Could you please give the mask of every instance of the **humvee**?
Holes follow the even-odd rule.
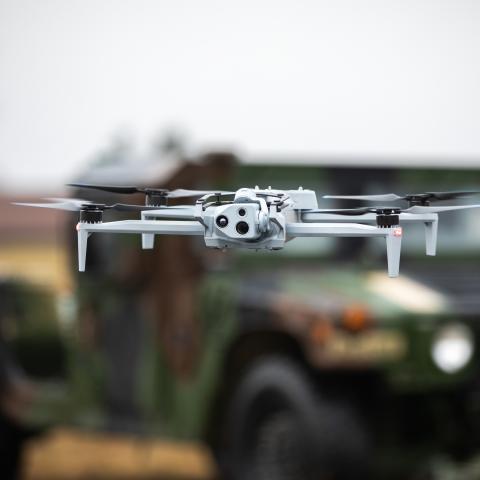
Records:
[[[34,356],[19,336],[11,343],[23,368],[35,376],[41,388],[26,421],[43,425],[72,424],[89,428],[163,436],[180,440],[199,439],[208,443],[216,456],[222,477],[236,479],[280,479],[415,478],[428,474],[432,459],[441,454],[464,460],[478,451],[480,392],[477,346],[479,342],[480,284],[478,235],[480,220],[472,210],[441,218],[438,258],[423,257],[423,231],[410,226],[406,230],[400,278],[389,279],[383,269],[384,249],[371,240],[298,239],[280,252],[225,252],[206,250],[198,239],[157,236],[155,251],[142,251],[137,236],[99,236],[91,239],[86,273],[75,273],[74,217],[68,226],[75,286],[70,301],[75,314],[58,332],[59,342],[65,346],[64,362],[59,362],[57,372],[39,367],[45,358],[38,347]],[[174,167],[153,169],[141,181],[151,186],[221,188],[259,185],[280,188],[309,187],[319,194],[408,192],[476,187],[480,182],[480,170],[471,167],[417,168],[377,165],[358,168],[327,163],[261,160],[240,163],[230,154],[218,153]],[[139,168],[126,173],[121,165],[108,171],[109,183],[134,183]],[[94,172],[81,181],[105,182],[105,172]],[[97,193],[80,191],[74,195],[98,201]],[[345,205],[325,202],[324,207]]]

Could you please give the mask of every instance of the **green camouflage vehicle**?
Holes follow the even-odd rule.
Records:
[[[96,236],[90,244],[86,274],[76,274],[76,291],[71,303],[76,313],[70,323],[65,321],[61,335],[66,354],[57,376],[50,369],[29,419],[42,424],[70,423],[89,428],[158,435],[174,439],[201,439],[211,445],[225,478],[257,480],[375,478],[427,478],[432,457],[441,454],[463,460],[474,454],[479,447],[480,389],[478,363],[480,296],[479,246],[480,218],[470,211],[441,218],[438,258],[423,257],[423,230],[406,226],[400,278],[388,279],[384,267],[384,249],[373,241],[312,239],[296,240],[281,252],[242,252],[226,253],[204,249],[201,240],[157,236],[155,251],[141,251],[139,238],[132,236]],[[150,186],[183,187],[236,187],[257,185],[291,189],[301,185],[320,194],[402,192],[472,188],[480,184],[480,171],[470,169],[349,168],[263,161],[237,165],[228,154],[216,154],[168,171],[169,177],[150,176]],[[35,359],[18,349],[19,358],[27,372],[42,362],[43,353]],[[111,183],[134,183],[125,172],[109,179]],[[82,181],[105,181],[95,175]],[[325,201],[324,206],[343,206]]]

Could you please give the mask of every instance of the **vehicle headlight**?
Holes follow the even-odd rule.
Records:
[[[472,357],[474,352],[474,339],[471,331],[465,324],[450,324],[441,328],[435,336],[432,345],[431,353],[434,362],[439,369],[447,373],[456,373],[468,364]]]

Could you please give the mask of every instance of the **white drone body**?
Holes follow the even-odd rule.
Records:
[[[155,235],[163,234],[190,235],[203,235],[207,247],[222,249],[237,248],[278,250],[283,248],[286,242],[298,237],[384,237],[386,241],[389,276],[394,277],[399,275],[400,254],[402,229],[399,225],[389,228],[385,228],[357,223],[345,223],[345,215],[332,218],[329,214],[307,213],[318,208],[316,193],[311,190],[303,190],[271,191],[272,196],[268,196],[268,191],[243,188],[236,192],[233,202],[225,205],[205,204],[205,198],[199,200],[191,209],[171,207],[142,211],[140,221],[131,220],[102,223],[90,223],[82,222],[78,224],[79,270],[84,272],[88,237],[93,232],[142,233],[142,248],[147,249],[153,248]],[[409,219],[427,223],[429,232],[427,254],[434,254],[435,250],[438,215],[434,214],[420,215],[403,214]],[[363,222],[376,223],[376,214],[366,214],[359,220]],[[184,216],[186,220],[165,220],[174,213],[176,218]],[[280,209],[277,203],[284,202]]]
[[[296,190],[280,190],[252,188],[242,188],[234,192],[214,192],[178,190],[172,192],[156,189],[139,189],[135,187],[112,187],[75,184],[75,186],[98,189],[118,193],[145,192],[146,196],[146,206],[117,204],[111,206],[95,204],[87,201],[71,199],[50,199],[51,203],[22,205],[80,211],[80,220],[77,225],[78,239],[78,264],[80,272],[85,270],[88,238],[94,233],[120,233],[141,234],[143,249],[153,249],[155,235],[192,235],[203,236],[206,247],[221,249],[236,248],[278,250],[283,248],[288,241],[298,237],[384,237],[386,242],[388,273],[390,277],[398,277],[399,271],[403,224],[415,222],[424,224],[426,239],[426,255],[436,255],[438,223],[438,212],[480,207],[480,205],[442,206],[430,206],[430,199],[454,198],[480,192],[438,192],[400,197],[393,194],[368,197],[329,197],[365,200],[377,200],[394,201],[398,199],[408,199],[410,208],[381,207],[335,210],[319,210],[315,192],[301,187]],[[122,211],[140,211],[141,219],[103,222],[103,210],[111,208]],[[194,205],[166,206],[166,198],[201,196]],[[152,205],[152,199],[160,203],[165,205]],[[355,221],[345,221],[353,216]]]

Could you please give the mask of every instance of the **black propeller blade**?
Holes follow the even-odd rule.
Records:
[[[100,185],[96,185],[77,183],[69,183],[68,186],[82,188],[99,190],[113,193],[126,194],[132,194],[142,192],[145,190],[132,186],[120,186]],[[167,192],[167,190],[163,190],[163,192]]]
[[[415,205],[407,208],[389,207],[362,207],[350,209],[320,209],[306,210],[302,213],[314,213],[338,215],[353,216],[360,216],[369,213],[374,213],[378,215],[397,215],[401,213],[422,214],[427,213],[439,213],[449,211],[469,209],[476,208],[480,208],[480,204],[474,204],[470,205],[448,206],[433,206]]]
[[[480,194],[480,191],[450,191],[448,192],[427,192],[424,194],[429,196],[429,200],[450,200],[460,198],[467,197],[475,195]],[[413,195],[410,195],[406,198],[410,197]]]
[[[480,191],[450,191],[446,192],[427,192],[415,194],[408,194],[401,196],[392,193],[381,195],[351,195],[353,196],[345,195],[326,195],[322,198],[370,201],[389,201],[406,200],[411,206],[416,205],[420,205],[427,206],[431,201],[451,200],[470,196],[480,194]]]
[[[385,207],[358,207],[360,208],[344,209],[323,209],[305,210],[304,213],[316,213],[338,215],[352,216],[356,216],[363,215],[368,213],[385,214],[397,214],[403,211],[399,208]]]
[[[71,183],[66,185],[74,187],[92,189],[114,193],[123,194],[143,193],[147,195],[155,195],[161,197],[172,199],[176,198],[199,197],[212,193],[231,194],[235,192],[219,192],[208,190],[201,190],[179,189],[172,190],[157,188],[147,188],[131,186],[96,185],[79,183]]]
[[[164,207],[140,205],[135,205],[119,203],[110,205],[94,203],[86,200],[65,198],[49,198],[45,200],[50,200],[50,203],[13,203],[16,205],[23,206],[27,206],[39,208],[46,208],[69,211],[94,210],[136,211],[153,210],[158,210],[162,208],[166,210],[173,210],[185,207],[181,206],[177,207]]]
[[[166,206],[162,207],[157,206],[137,205],[117,203],[106,207],[118,211],[133,211],[156,210],[162,209],[167,210],[175,210],[179,208],[175,206],[169,207]]]

